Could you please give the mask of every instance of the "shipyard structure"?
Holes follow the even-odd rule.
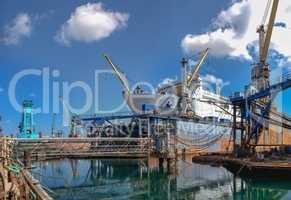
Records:
[[[94,158],[99,157],[122,158],[144,158],[157,157],[160,169],[166,168],[169,173],[175,173],[175,163],[187,154],[191,155],[192,161],[210,165],[219,165],[231,171],[234,175],[250,179],[263,178],[277,178],[281,180],[290,178],[291,170],[290,154],[291,144],[291,118],[277,111],[273,103],[277,94],[291,87],[291,77],[288,73],[284,75],[280,82],[270,83],[270,68],[267,61],[279,0],[272,0],[266,8],[266,19],[259,27],[257,31],[259,35],[259,58],[251,71],[251,83],[241,92],[237,92],[228,98],[221,96],[219,91],[212,92],[205,89],[199,71],[211,49],[206,48],[201,54],[194,66],[190,66],[187,59],[183,58],[181,62],[181,79],[160,85],[153,91],[149,92],[141,85],[131,89],[126,77],[108,55],[104,55],[123,87],[123,97],[130,109],[129,113],[116,113],[109,115],[72,116],[69,137],[59,137],[53,133],[50,137],[43,137],[35,132],[35,127],[33,116],[32,102],[26,100],[23,104],[23,115],[19,133],[16,138],[1,137],[1,157],[0,174],[2,197],[6,198],[8,194],[18,196],[24,191],[26,195],[24,199],[29,199],[31,194],[40,199],[51,199],[29,175],[28,169],[33,161],[66,158]]]

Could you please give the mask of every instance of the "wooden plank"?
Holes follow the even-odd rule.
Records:
[[[32,191],[38,198],[36,199],[43,200],[53,200],[42,188],[38,181],[35,180],[28,171],[24,169],[24,170],[21,171],[21,173],[29,187]]]

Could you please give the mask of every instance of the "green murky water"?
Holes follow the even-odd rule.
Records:
[[[63,160],[51,161],[37,163],[33,173],[36,178],[40,180],[43,185],[48,188],[50,195],[58,200],[68,200],[101,199],[105,200],[114,199],[159,199],[163,200],[186,199],[266,199],[291,199],[291,182],[275,182],[269,181],[262,182],[248,181],[244,181],[238,178],[234,178],[233,175],[223,168],[196,164],[191,164],[191,160],[178,162],[175,172],[171,174],[167,173],[166,170],[158,169],[157,161],[153,159],[148,162],[144,160],[114,159],[74,160],[67,159]]]

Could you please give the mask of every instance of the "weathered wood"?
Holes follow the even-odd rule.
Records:
[[[24,170],[21,171],[21,173],[23,176],[26,182],[26,183],[29,187],[32,192],[36,195],[37,199],[42,200],[53,200],[42,188],[39,182],[35,179],[33,177],[28,171],[24,169]]]
[[[32,194],[36,197],[37,200],[53,200],[42,188],[39,182],[35,180],[27,170],[20,167],[19,174],[17,168],[17,167],[12,168],[13,164],[17,164],[21,166],[16,160],[11,159],[12,150],[10,145],[13,139],[2,137],[0,140],[1,145],[0,148],[1,157],[0,160],[0,199],[14,199],[29,200],[33,199]]]

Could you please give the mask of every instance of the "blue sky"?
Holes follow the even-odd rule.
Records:
[[[181,48],[181,43],[187,34],[199,35],[209,31],[215,31],[214,21],[222,10],[226,10],[233,5],[233,0],[222,0],[218,1],[210,0],[160,0],[156,1],[142,0],[126,0],[86,1],[61,1],[55,0],[47,1],[29,0],[25,1],[3,0],[0,7],[0,43],[0,70],[0,113],[2,117],[2,125],[7,133],[17,133],[17,126],[22,116],[10,105],[7,92],[9,83],[15,73],[25,69],[41,69],[48,66],[51,71],[55,69],[60,70],[60,76],[52,80],[59,82],[66,81],[70,83],[76,81],[83,81],[92,87],[94,83],[94,70],[110,69],[101,54],[106,53],[110,55],[115,63],[125,72],[132,85],[136,81],[147,81],[156,86],[166,78],[172,78],[179,77],[180,71],[180,60],[186,54],[185,49]],[[226,52],[225,55],[210,55],[200,72],[203,75],[210,74],[231,83],[223,89],[223,95],[228,96],[235,91],[242,90],[250,80],[250,66],[254,61],[245,59],[243,55],[233,56],[235,52]],[[119,24],[112,28],[105,26],[105,32],[96,32],[73,30],[66,22],[70,19],[77,19],[76,9],[82,6],[87,7],[91,5],[102,5],[101,12],[120,14],[116,19]],[[122,101],[121,87],[115,76],[105,75],[100,83],[100,105],[102,109],[111,109]],[[32,99],[37,107],[42,103],[42,89],[40,77],[29,76],[24,78],[17,86],[17,98],[18,102],[28,99]],[[36,128],[45,133],[49,132],[51,121],[51,114],[36,114]],[[29,20],[29,30],[25,29],[19,33],[11,35],[10,31],[19,31],[23,26],[13,29],[18,16],[27,16]],[[84,104],[84,94],[77,89],[72,92],[72,106],[79,107]],[[65,38],[70,41],[68,46],[64,40],[56,39],[62,31]],[[283,111],[291,114],[291,108],[283,100],[284,107]],[[61,128],[61,115],[57,115],[57,127]],[[290,99],[291,92],[287,91],[284,95],[285,99]],[[190,52],[187,56],[196,54],[203,48],[197,48],[197,52]],[[270,63],[278,64],[274,58]],[[254,37],[258,37],[254,31]],[[284,50],[284,56],[288,56]]]

